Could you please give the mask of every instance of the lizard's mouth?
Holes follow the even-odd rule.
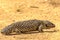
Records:
[[[54,25],[46,25],[46,29],[54,28],[56,26]]]

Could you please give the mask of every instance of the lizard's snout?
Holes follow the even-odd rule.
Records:
[[[53,27],[55,27],[54,23],[52,26]]]
[[[49,28],[54,28],[56,26],[54,24],[45,25]]]

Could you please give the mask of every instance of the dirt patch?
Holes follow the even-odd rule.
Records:
[[[54,6],[48,3],[48,1],[44,0],[46,1],[42,0],[41,1],[39,0],[0,0],[0,30],[6,26],[14,22],[19,21],[27,20],[32,19],[37,19],[44,20],[48,20],[54,23],[56,26],[54,30],[59,30],[59,31],[55,32],[51,32],[37,33],[27,34],[13,35],[9,36],[3,35],[0,33],[0,40],[21,40],[19,39],[23,40],[22,39],[26,40],[30,39],[28,40],[60,40],[60,21],[59,17],[60,19],[60,7],[58,6],[59,7],[54,7]],[[18,10],[18,11],[17,12],[17,10]],[[53,30],[53,29],[52,28],[52,30]]]

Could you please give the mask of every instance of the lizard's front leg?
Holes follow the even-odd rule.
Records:
[[[41,24],[38,28],[39,33],[40,32],[43,32],[43,27],[42,29],[43,25]]]

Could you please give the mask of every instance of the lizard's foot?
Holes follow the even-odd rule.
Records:
[[[42,32],[44,31],[40,29],[40,30],[37,31]]]
[[[16,34],[21,34],[21,31],[16,31]]]

